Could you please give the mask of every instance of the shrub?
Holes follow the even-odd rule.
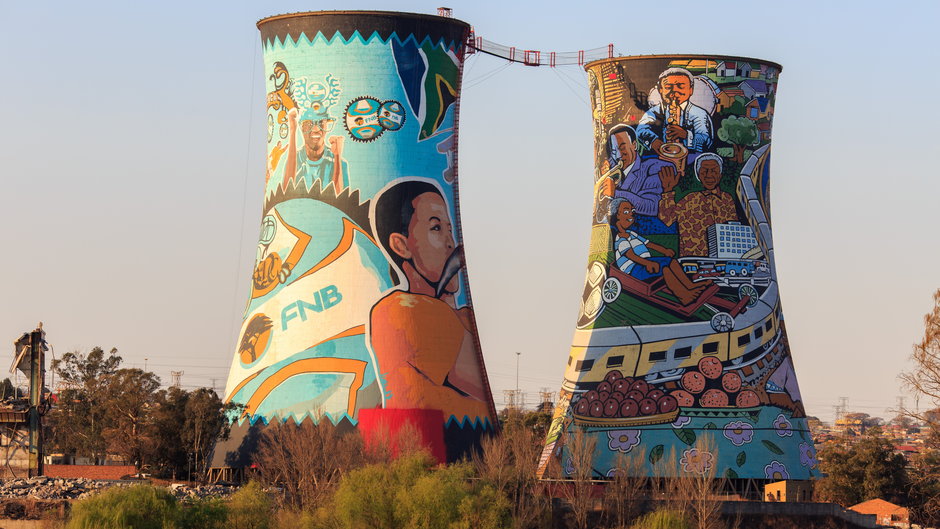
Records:
[[[376,529],[396,529],[401,526],[396,522],[396,506],[398,491],[407,487],[429,472],[433,461],[430,455],[425,452],[419,452],[399,458],[390,464],[376,464],[367,466],[352,472],[340,483],[334,498],[336,516],[342,527],[353,529],[368,527]]]
[[[347,475],[339,486],[334,499],[333,520],[321,510],[313,527],[317,529],[335,527],[350,529],[366,527],[373,529],[503,529],[511,526],[510,505],[508,500],[498,489],[481,482],[475,487],[469,483],[473,468],[468,464],[458,464],[447,467],[433,468],[434,460],[424,451],[403,456],[391,463],[369,465]]]
[[[226,504],[223,500],[216,498],[189,501],[182,503],[179,515],[179,525],[184,528],[189,529],[226,529],[228,518],[228,509]]]
[[[448,529],[451,523],[457,521],[459,514],[459,507],[470,491],[468,480],[470,474],[469,467],[465,465],[452,465],[452,466],[426,472],[411,483],[400,482],[396,494],[395,517],[402,522],[401,526],[411,529]]]
[[[130,527],[137,529],[174,529],[179,527],[180,509],[174,497],[165,490],[146,485],[137,485],[126,488],[110,488],[99,494],[76,502],[73,506],[67,529],[124,529]]]
[[[490,485],[481,485],[476,491],[464,497],[458,508],[458,521],[451,523],[451,529],[505,529],[513,526],[513,520],[510,502],[505,495]]]
[[[271,525],[272,511],[272,500],[257,482],[251,481],[232,495],[228,502],[228,518],[227,527],[233,529],[269,529]]]
[[[282,503],[294,509],[314,510],[329,498],[346,472],[361,465],[364,457],[361,438],[357,432],[342,433],[327,419],[321,419],[317,426],[310,419],[298,425],[291,421],[266,428],[261,438],[255,460],[258,467],[260,480],[266,485],[283,488]]]
[[[683,513],[679,511],[669,510],[658,510],[640,517],[639,517],[631,527],[631,529],[692,529],[692,525]]]

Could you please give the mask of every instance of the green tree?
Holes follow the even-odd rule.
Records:
[[[188,445],[182,441],[182,426],[186,420],[186,407],[189,400],[190,393],[178,387],[171,387],[167,389],[159,391],[155,398],[155,405],[151,411],[154,428],[154,439],[152,447],[151,463],[155,472],[159,475],[167,477],[177,477],[186,476],[188,459]]]
[[[914,368],[910,371],[902,373],[900,377],[905,386],[914,393],[918,401],[926,400],[927,404],[922,412],[906,409],[900,411],[908,417],[922,423],[927,430],[927,438],[921,453],[914,457],[911,462],[913,483],[911,494],[912,521],[933,525],[940,524],[940,288],[933,294],[933,307],[924,317],[924,335],[922,340],[914,345],[911,358]]]
[[[197,472],[201,474],[206,470],[207,460],[218,437],[227,438],[230,430],[230,422],[227,417],[229,412],[237,410],[238,406],[231,403],[225,404],[212,388],[199,388],[189,393],[184,409],[184,420],[180,431],[182,443],[193,457],[194,465]]]
[[[26,393],[13,385],[9,378],[5,378],[0,384],[0,399],[13,399],[25,397]]]
[[[107,389],[109,377],[117,371],[122,360],[115,348],[106,354],[100,347],[96,347],[86,355],[78,352],[68,352],[60,359],[52,360],[51,369],[66,387],[58,396],[58,401],[47,416],[52,442],[60,451],[75,455],[87,455],[97,459],[102,459],[108,450],[104,432],[108,424],[108,414],[104,404],[107,399]]]
[[[826,476],[817,483],[816,491],[821,500],[835,502],[847,507],[867,500],[879,498],[896,503],[905,504],[909,481],[904,457],[895,453],[892,445],[886,440],[873,436],[866,436],[854,445],[832,444],[824,447],[819,453],[820,467]]]
[[[104,399],[102,403],[108,423],[103,433],[111,453],[117,454],[132,462],[138,470],[142,467],[145,457],[149,455],[155,435],[152,413],[160,383],[159,379],[155,374],[135,368],[118,370],[111,374],[103,376],[104,388]]]
[[[743,163],[744,150],[746,146],[756,146],[759,142],[759,134],[756,123],[746,117],[729,116],[722,121],[717,133],[719,139],[732,145],[734,155],[733,160],[738,163]]]

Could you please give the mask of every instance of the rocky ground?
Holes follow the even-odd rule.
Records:
[[[9,498],[29,498],[45,500],[54,499],[80,499],[95,493],[101,489],[113,486],[128,486],[138,483],[147,483],[147,480],[134,481],[124,480],[119,481],[107,480],[96,480],[81,478],[65,478],[33,477],[35,478],[5,479],[0,481],[0,499]],[[238,487],[225,485],[204,485],[190,486],[186,484],[171,484],[167,488],[177,499],[186,500],[227,496],[233,493]]]

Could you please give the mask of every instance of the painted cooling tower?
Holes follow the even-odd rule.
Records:
[[[719,477],[762,480],[801,479],[820,476],[788,345],[779,297],[770,220],[769,183],[771,127],[780,65],[754,59],[701,56],[645,56],[602,60],[586,65],[592,100],[595,142],[594,204],[586,280],[579,316],[559,400],[540,464],[541,473],[554,461],[567,476],[575,472],[571,451],[577,429],[595,441],[592,467],[594,474],[611,475],[619,455],[634,456],[648,475],[713,472]]]
[[[464,266],[457,193],[457,117],[462,67],[469,25],[455,19],[402,13],[333,11],[276,16],[260,21],[267,92],[267,157],[263,211],[249,298],[224,398],[246,406],[232,439],[216,451],[213,466],[243,466],[257,434],[249,432],[273,421],[329,421],[347,426],[395,428],[406,420],[418,428],[440,458],[455,459],[494,426],[495,411],[483,363]]]

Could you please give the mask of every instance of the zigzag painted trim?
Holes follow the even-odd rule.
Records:
[[[276,415],[269,417],[262,415],[253,415],[247,419],[252,427],[260,420],[267,427],[271,422],[275,422],[283,424],[292,421],[296,424],[300,424],[309,419],[314,424],[319,424],[325,417],[334,427],[344,420],[353,426],[357,425],[358,421],[351,417],[345,412],[341,414],[334,416],[329,413],[323,413],[316,416],[311,411],[307,411],[300,415],[294,414],[293,413],[283,417]],[[245,419],[243,418],[238,424],[242,424]]]
[[[278,38],[268,39],[263,42],[263,50],[267,51],[272,48],[283,49],[289,45],[296,48],[302,45],[310,46],[316,44],[330,45],[337,41],[345,45],[356,41],[366,46],[376,39],[382,44],[386,44],[394,38],[398,44],[403,45],[409,42],[420,48],[423,44],[428,43],[435,47],[442,47],[446,49],[459,49],[465,43],[453,41],[446,42],[442,36],[436,43],[428,35],[419,43],[413,34],[409,34],[403,39],[394,31],[390,34],[388,39],[384,39],[376,29],[368,38],[364,38],[357,29],[347,40],[338,29],[332,37],[328,38],[319,30],[311,41],[304,31],[296,41],[289,37],[282,41]]]
[[[456,426],[462,429],[470,428],[475,430],[480,429],[487,430],[492,428],[492,424],[487,416],[482,421],[479,417],[475,417],[473,421],[470,420],[468,416],[465,415],[462,420],[458,420],[457,417],[452,415],[445,423],[445,428],[448,429],[454,426]]]

